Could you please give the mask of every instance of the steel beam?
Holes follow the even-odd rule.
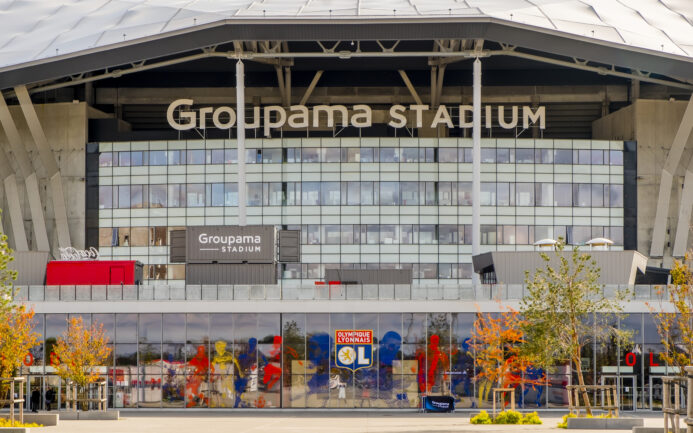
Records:
[[[417,105],[423,105],[423,103],[418,93],[411,82],[408,76],[404,70],[398,70],[399,73],[407,88],[414,99]]]
[[[662,257],[663,255],[668,214],[672,189],[673,177],[680,163],[681,157],[686,143],[693,130],[693,94],[692,94],[685,111],[667,156],[661,175],[652,239],[650,253],[650,257]],[[684,217],[688,214],[690,220],[690,210],[682,209],[681,206],[688,206],[688,202],[691,198],[685,197],[686,191],[684,193],[679,210],[679,215]],[[685,248],[685,243],[681,246],[682,239],[684,236],[682,231],[677,228],[676,236],[679,240],[678,248]],[[692,178],[687,175],[685,179],[690,188]],[[688,220],[686,220],[685,236],[687,241]],[[688,194],[693,194],[689,189]]]
[[[18,191],[15,174],[9,163],[9,159],[4,151],[0,148],[0,173],[3,178],[3,182],[5,193],[5,197],[8,204],[7,210],[13,237],[15,250],[20,251],[28,251],[28,244],[26,234],[24,228],[24,223],[18,195]],[[4,232],[4,228],[0,224],[0,231]]]
[[[70,236],[66,208],[66,202],[62,187],[62,177],[55,158],[49,144],[39,120],[28,92],[25,86],[16,86],[15,91],[30,132],[37,147],[40,159],[46,172],[46,176],[49,182],[56,223],[56,229],[58,237],[58,246],[64,248],[72,246]]]
[[[481,138],[481,61],[477,58],[473,64],[473,148],[472,155],[473,167],[472,204],[472,256],[480,255],[480,186],[481,182],[480,178],[481,168],[480,142]],[[475,298],[478,299],[480,284],[480,277],[475,271],[472,276]]]
[[[317,84],[324,72],[323,70],[318,70],[315,74],[299,103],[299,105],[305,105],[317,85]]]

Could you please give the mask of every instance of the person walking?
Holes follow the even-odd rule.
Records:
[[[55,393],[52,387],[49,387],[45,394],[46,406],[46,410],[49,411],[51,410],[51,405],[55,396]]]
[[[39,411],[38,410],[40,403],[40,392],[37,387],[34,387],[31,393],[30,399],[30,403],[31,411],[35,413]]]

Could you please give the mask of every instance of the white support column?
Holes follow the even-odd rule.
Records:
[[[684,185],[679,205],[677,226],[676,230],[672,255],[674,257],[683,257],[686,252],[688,239],[690,228],[691,213],[693,209],[693,157],[690,157],[684,180]]]
[[[472,154],[473,166],[472,207],[472,256],[480,254],[480,174],[481,168],[480,161],[481,117],[481,62],[477,57],[473,64],[473,150]],[[475,296],[479,296],[480,282],[480,275],[473,271],[473,284]]]
[[[30,206],[31,217],[37,251],[50,251],[45,222],[36,175],[29,156],[17,129],[16,125],[3,96],[0,93],[0,121],[8,139],[9,146],[19,168],[19,173],[23,176]],[[24,250],[28,250],[28,246],[22,220],[21,224],[22,230],[21,239],[17,240],[17,235],[14,225],[14,220],[22,216],[22,212],[19,208],[19,201],[8,201],[13,224],[13,230],[17,250],[21,251],[19,245],[23,245]],[[12,180],[15,192],[17,195],[16,180]],[[8,173],[13,172],[9,169],[1,171]],[[13,210],[13,205],[18,208]]]
[[[10,222],[14,243],[14,249],[17,251],[29,251],[25,230],[23,218],[19,204],[18,190],[15,175],[11,170],[6,160],[0,163],[0,171],[2,171],[4,177],[3,182],[6,198],[8,205],[8,215],[5,216],[10,218]],[[6,156],[0,151],[0,159]]]
[[[56,229],[58,237],[58,243],[60,247],[72,247],[71,242],[66,210],[66,202],[62,187],[62,177],[57,163],[41,125],[26,87],[24,85],[15,87],[15,92],[28,125],[30,132],[37,147],[40,159],[46,171],[46,176],[49,180],[50,191],[53,204],[56,223]]]
[[[237,161],[238,172],[237,176],[238,190],[238,222],[239,226],[246,226],[246,173],[245,160],[246,156],[245,147],[245,105],[244,82],[244,63],[239,59],[236,65],[236,83],[237,141],[238,154]]]
[[[667,220],[672,188],[673,177],[680,162],[683,151],[686,143],[693,130],[693,96],[692,94],[666,159],[661,175],[660,185],[655,216],[650,253],[650,257],[662,257],[664,248]],[[686,197],[686,192],[684,188],[684,194],[681,201],[681,205],[691,206],[687,204],[691,199]],[[686,215],[686,210],[679,207],[679,224],[683,213],[683,219]],[[685,221],[686,225],[686,242],[687,240],[688,220],[690,219],[690,208],[687,212],[689,216]],[[683,237],[682,232],[677,228],[676,238]],[[690,184],[690,178],[687,173],[686,178],[686,185]],[[693,194],[693,191],[689,190],[688,195]],[[683,245],[678,248],[685,248],[685,241]]]

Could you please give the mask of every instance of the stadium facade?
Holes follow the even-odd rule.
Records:
[[[35,308],[43,344],[26,357],[23,371],[31,377],[26,387],[55,388],[64,407],[64,386],[54,373],[52,348],[71,315],[105,324],[114,354],[101,371],[107,381],[111,408],[417,408],[423,395],[453,395],[461,408],[488,404],[478,398],[487,384],[476,381],[469,339],[477,311],[497,312],[497,302],[516,307],[524,291],[520,281],[501,281],[501,270],[475,269],[472,258],[488,252],[516,252],[525,259],[539,240],[563,238],[583,248],[594,238],[611,239],[610,251],[629,262],[604,257],[605,290],[631,285],[634,295],[618,325],[634,331],[633,347],[591,345],[585,351],[582,364],[589,383],[618,383],[622,409],[643,410],[661,408],[661,377],[677,372],[658,356],[663,350],[647,302],[657,299],[655,283],[667,281],[664,270],[687,251],[693,196],[691,157],[693,118],[693,10],[688,6],[645,1],[641,14],[614,1],[589,7],[568,0],[540,6],[509,0],[489,6],[395,1],[388,5],[289,1],[274,5],[246,4],[233,9],[216,2],[176,7],[157,1],[89,8],[77,0],[54,9],[49,2],[32,1],[23,8],[10,6],[0,20],[10,30],[0,44],[0,157],[2,225],[18,258],[17,298]],[[573,376],[568,366],[543,366],[527,374],[547,374],[545,384],[519,391],[524,408],[565,408]],[[358,337],[360,348],[349,369],[339,355],[339,342]],[[98,256],[99,268],[84,262]]]

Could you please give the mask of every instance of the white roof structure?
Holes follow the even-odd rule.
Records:
[[[150,0],[0,0],[0,72],[77,56],[100,50],[136,44],[143,41],[162,38],[212,26],[216,23],[231,25],[261,21],[287,24],[337,20],[369,23],[377,20],[415,22],[443,20],[459,23],[493,22],[581,40],[691,62],[693,58],[693,1],[687,0]]]

